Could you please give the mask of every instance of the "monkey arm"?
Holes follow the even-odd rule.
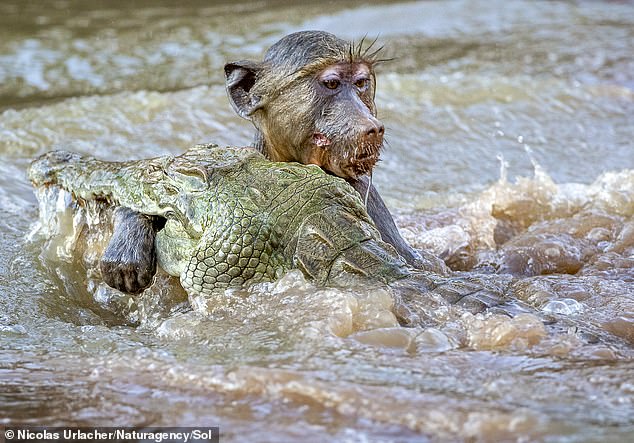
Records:
[[[111,287],[126,293],[139,293],[150,285],[156,270],[156,255],[154,244],[157,229],[161,227],[159,222],[148,216],[124,207],[119,207],[115,214],[113,235],[100,261],[100,267],[104,281]]]
[[[356,180],[351,180],[350,183],[354,188],[363,198],[367,193],[368,184],[370,188],[367,201],[367,207],[368,215],[372,218],[380,233],[383,240],[395,247],[397,251],[409,264],[413,264],[420,256],[400,235],[391,215],[384,202],[375,187],[371,184],[369,184],[369,180],[367,176],[363,176]]]
[[[369,185],[370,187],[367,200],[367,210],[368,214],[372,219],[381,235],[383,241],[392,245],[403,258],[411,265],[418,268],[421,268],[441,274],[446,274],[448,270],[445,264],[441,259],[423,251],[422,254],[411,247],[401,236],[389,211],[377,190],[369,181],[368,176],[363,176],[358,179],[348,181],[364,199]]]

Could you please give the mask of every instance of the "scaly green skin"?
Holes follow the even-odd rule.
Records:
[[[159,265],[170,274],[178,277],[189,294],[210,294],[219,289],[265,280],[273,280],[289,269],[298,268],[309,278],[322,285],[346,285],[355,275],[387,283],[406,277],[409,271],[404,261],[389,244],[382,242],[357,193],[342,179],[328,175],[319,168],[291,163],[272,163],[251,148],[222,148],[211,145],[199,145],[177,157],[167,157],[119,163],[102,161],[62,151],[51,152],[34,161],[29,171],[29,177],[36,186],[57,185],[71,192],[77,199],[102,200],[116,206],[124,206],[145,214],[166,217],[167,223],[157,236],[156,247]]]

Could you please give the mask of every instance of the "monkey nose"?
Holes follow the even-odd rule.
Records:
[[[382,140],[384,133],[384,126],[379,120],[374,119],[367,122],[365,130],[365,137],[374,141],[379,142]]]

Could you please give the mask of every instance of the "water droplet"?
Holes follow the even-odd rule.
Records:
[[[567,315],[574,315],[583,312],[584,308],[583,304],[573,299],[569,298],[564,298],[566,299],[552,300],[547,303],[542,307],[542,311],[549,313],[553,313]]]

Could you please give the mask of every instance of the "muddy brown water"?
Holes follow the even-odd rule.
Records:
[[[8,0],[0,3],[0,290],[0,425],[219,425],[223,441],[629,441],[634,433],[634,6],[627,2],[499,2],[479,1],[386,3],[260,2],[113,2],[91,3],[61,0],[42,5]],[[33,232],[39,218],[36,200],[24,172],[31,158],[52,148],[65,148],[113,160],[175,154],[200,141],[243,146],[251,141],[251,127],[233,114],[223,91],[222,64],[227,61],[260,57],[267,47],[286,33],[302,29],[324,29],[350,39],[379,36],[390,61],[379,68],[377,104],[387,130],[387,146],[373,178],[406,238],[415,246],[443,257],[457,273],[520,279],[512,295],[535,310],[512,319],[491,313],[475,315],[453,308],[432,312],[433,324],[417,328],[399,328],[390,311],[393,296],[383,288],[319,289],[293,271],[278,281],[227,293],[211,308],[188,309],[186,303],[167,313],[162,302],[182,296],[177,285],[161,276],[152,293],[128,305],[90,279],[80,263],[67,256],[67,241],[49,243]]]

